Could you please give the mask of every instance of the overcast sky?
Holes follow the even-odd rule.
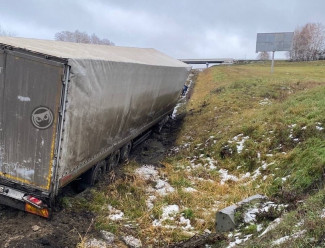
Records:
[[[148,47],[157,49],[176,58],[256,58],[255,45],[257,32],[282,32],[293,31],[297,26],[301,26],[309,22],[319,22],[325,24],[325,0],[205,0],[110,0],[10,0],[0,0],[1,4],[0,11],[0,24],[3,29],[20,37],[27,37],[45,39],[53,39],[56,32],[65,30],[72,31],[77,30],[96,34],[101,38],[107,38],[119,46]]]

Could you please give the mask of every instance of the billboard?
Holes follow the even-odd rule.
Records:
[[[256,50],[256,52],[263,52],[282,51],[288,51],[292,50],[292,42],[294,34],[294,32],[282,32],[280,33],[257,33]]]

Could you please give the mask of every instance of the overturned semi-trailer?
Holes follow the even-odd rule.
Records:
[[[88,173],[87,181],[93,182],[98,174],[110,169],[116,165],[120,157],[126,157],[136,139],[156,124],[162,121],[172,112],[188,74],[188,65],[152,49],[107,46],[9,37],[0,37],[0,203],[31,212],[45,217],[49,216],[49,209],[60,189],[84,173]]]

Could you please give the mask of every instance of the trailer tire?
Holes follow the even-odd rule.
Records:
[[[115,151],[109,156],[109,157],[107,161],[107,165],[106,169],[108,172],[113,170],[117,167],[120,160],[120,151],[119,149]]]
[[[121,148],[120,157],[121,162],[126,162],[128,159],[132,148],[132,144],[133,143],[129,142],[126,144]]]
[[[86,183],[91,186],[95,185],[96,183],[100,181],[100,180],[103,176],[105,171],[105,165],[106,165],[105,161],[100,161],[102,162],[99,162],[92,168],[87,172],[86,173]]]

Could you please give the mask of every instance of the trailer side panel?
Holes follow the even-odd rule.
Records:
[[[86,60],[68,60],[71,67],[71,80],[68,95],[68,100],[62,145],[62,156],[60,161],[59,178],[73,178],[72,174],[76,174],[96,161],[106,156],[112,151],[147,129],[173,110],[189,72],[187,67],[159,66],[143,64]]]

